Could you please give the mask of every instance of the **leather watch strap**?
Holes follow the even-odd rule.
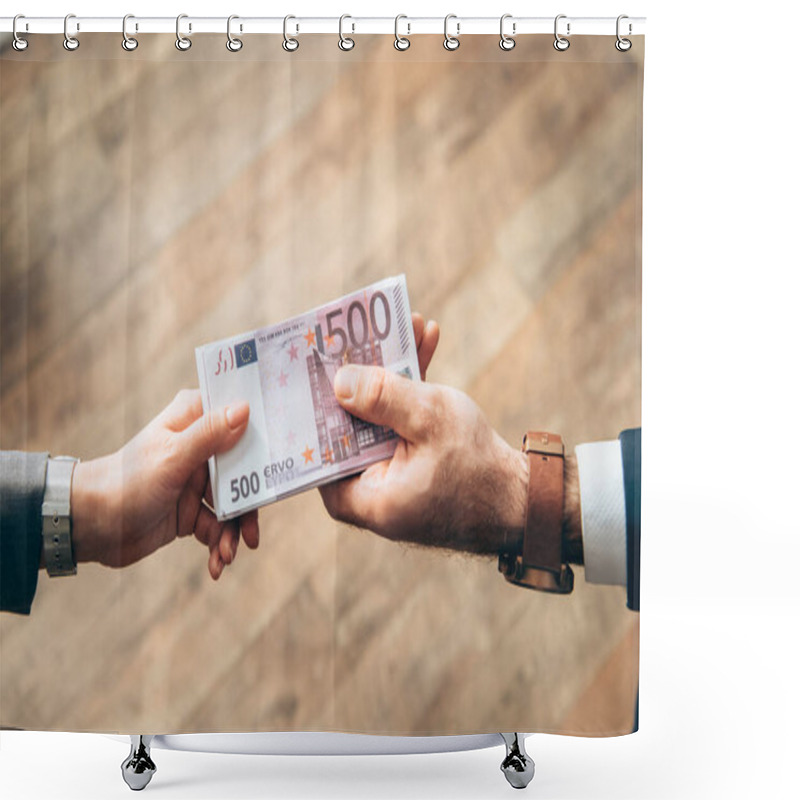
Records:
[[[523,441],[523,451],[528,455],[530,475],[528,489],[528,503],[522,557],[524,564],[560,574],[561,568],[561,535],[563,514],[564,474],[563,460],[564,448],[560,435],[542,432],[528,432]]]
[[[539,590],[557,593],[568,593],[572,591],[574,576],[569,566],[562,561],[562,539],[564,492],[564,447],[560,435],[545,432],[528,431],[523,440],[523,451],[528,455],[530,474],[529,479],[527,513],[521,554],[505,554],[500,557],[499,568],[510,582]]]

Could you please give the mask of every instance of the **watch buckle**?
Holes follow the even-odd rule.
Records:
[[[510,583],[528,588],[555,594],[568,594],[572,592],[574,584],[574,574],[569,564],[562,564],[558,573],[547,569],[539,568],[524,564],[520,555],[502,554],[499,560],[498,569]]]
[[[545,432],[528,431],[523,438],[523,445],[522,449],[525,454],[535,453],[546,455],[564,456],[564,445],[561,439]]]

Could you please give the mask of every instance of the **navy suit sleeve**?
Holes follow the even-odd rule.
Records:
[[[42,530],[41,511],[44,494],[48,453],[0,452],[0,610],[29,614],[37,585],[42,542]]]
[[[641,510],[640,496],[641,490],[641,428],[624,430],[618,438],[621,444],[626,515],[627,564],[627,604],[630,609],[639,611],[640,562],[640,532]]]

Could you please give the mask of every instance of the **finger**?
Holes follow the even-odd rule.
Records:
[[[220,541],[227,535],[226,531],[230,529],[235,523],[228,521],[220,524],[216,535],[212,535],[209,540],[209,549],[208,570],[213,580],[218,580],[225,566],[225,561],[220,550]]]
[[[210,553],[208,561],[208,571],[213,580],[218,580],[221,575],[224,568],[224,564],[220,555],[218,548],[215,547]]]
[[[364,528],[368,528],[369,513],[367,509],[358,507],[354,500],[354,496],[359,493],[356,487],[359,480],[359,476],[348,478],[318,488],[328,514],[334,519],[338,521]]]
[[[239,525],[241,536],[248,548],[255,549],[259,546],[260,534],[258,512],[254,510],[243,514],[239,519]]]
[[[227,523],[218,521],[215,516],[216,525],[209,528],[207,542],[209,553],[218,552],[219,543],[223,532],[224,526]]]
[[[203,411],[201,395],[199,389],[181,389],[170,404],[162,411],[160,416],[167,427],[176,432],[182,431],[202,415]]]
[[[422,380],[425,380],[427,371],[439,342],[440,332],[439,326],[436,322],[431,320],[426,324],[418,349],[418,358]]]
[[[249,417],[249,405],[245,402],[238,402],[221,409],[204,414],[182,431],[176,434],[177,470],[179,478],[184,475],[183,481],[198,467],[216,453],[224,452],[234,446],[244,433]]]
[[[378,532],[380,525],[379,511],[381,500],[380,485],[385,476],[388,462],[381,462],[373,465],[360,475],[343,479],[319,488],[326,509],[330,516],[336,520]]]
[[[217,520],[215,514],[208,510],[205,506],[201,506],[194,528],[194,535],[199,541],[210,549],[218,543],[222,533],[223,523]]]
[[[209,479],[206,484],[205,489],[203,494],[203,498],[205,502],[212,511],[214,511],[213,490]]]
[[[416,350],[418,350],[422,341],[425,325],[424,317],[419,312],[412,312],[412,325],[414,334]]]
[[[203,491],[208,482],[208,465],[204,463],[195,470],[181,492],[178,501],[177,537],[183,537],[191,534],[195,528],[202,504]]]
[[[425,384],[391,373],[380,367],[367,366],[350,364],[342,367],[336,373],[334,387],[337,399],[346,410],[366,421],[390,427],[407,440],[414,442],[423,438],[429,426],[431,400],[433,396],[430,387]]]
[[[231,564],[235,556],[238,547],[239,535],[239,526],[238,521],[231,521],[225,524],[220,538],[219,547],[219,552],[225,565]]]

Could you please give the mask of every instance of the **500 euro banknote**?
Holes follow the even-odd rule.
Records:
[[[392,457],[398,437],[390,429],[369,424],[350,415],[337,403],[333,388],[335,373],[345,363],[377,365],[419,381],[420,376],[405,277],[401,275],[384,280],[301,315],[264,328],[196,348],[195,354],[204,411],[216,410],[240,399],[250,404],[249,424],[243,437],[232,449],[209,460],[214,509],[221,520],[357,472],[377,461]]]

